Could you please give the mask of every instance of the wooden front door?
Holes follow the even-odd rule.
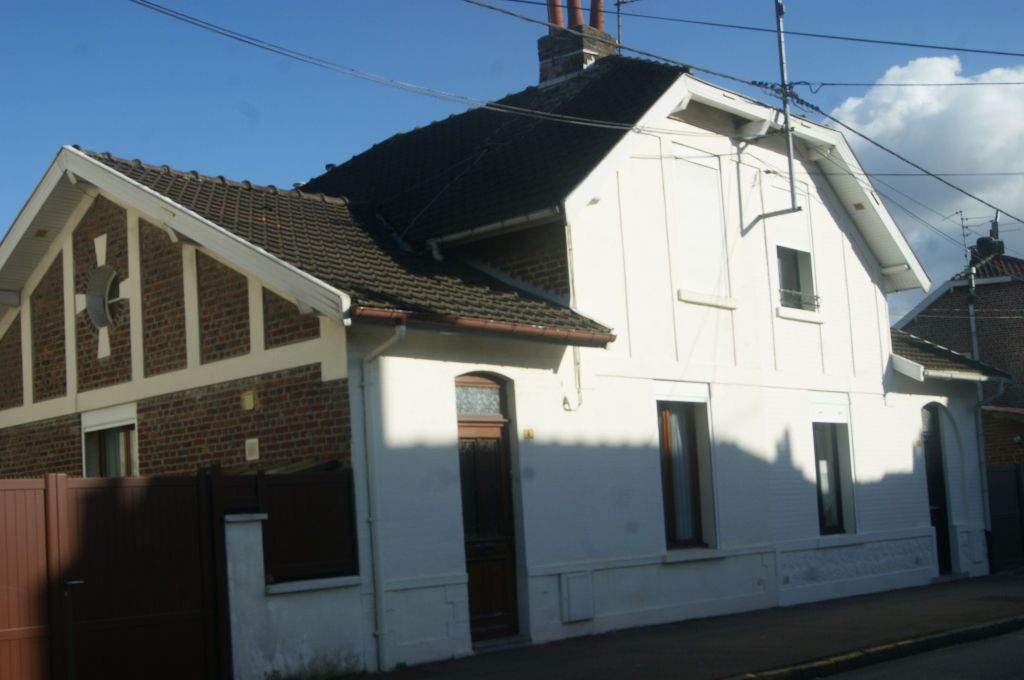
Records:
[[[513,635],[518,632],[514,532],[510,475],[511,471],[506,425],[502,423],[476,423],[459,421],[459,450],[466,561],[467,565],[471,635],[474,642]]]

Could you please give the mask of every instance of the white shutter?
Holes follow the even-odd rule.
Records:
[[[725,298],[730,295],[727,245],[725,236],[720,172],[718,158],[714,156],[700,155],[677,146],[674,163],[677,219],[680,231],[681,287],[688,291]],[[679,156],[688,152],[688,158]]]

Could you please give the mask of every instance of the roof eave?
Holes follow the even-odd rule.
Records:
[[[977,382],[1009,382],[1010,378],[999,375],[991,375],[977,372],[942,370],[930,369],[919,363],[893,353],[892,358],[892,366],[895,371],[917,382],[923,382],[930,379],[935,380]]]
[[[886,293],[918,288],[928,291],[931,282],[909,244],[879,199],[845,137],[838,131],[799,117],[793,117],[792,124],[794,137],[804,143],[811,152],[813,162],[839,166],[835,170],[822,173],[877,259],[886,282]],[[697,102],[753,122],[757,121],[777,129],[782,126],[781,114],[777,109],[687,75],[679,77],[686,85],[687,101]],[[891,253],[880,252],[886,247],[891,248]],[[854,202],[861,207],[853,207]]]
[[[350,309],[350,317],[376,321],[421,324],[427,326],[444,326],[473,331],[480,331],[504,335],[523,337],[530,339],[584,346],[605,347],[616,339],[615,334],[565,328],[463,317],[452,317],[440,315],[353,305]]]

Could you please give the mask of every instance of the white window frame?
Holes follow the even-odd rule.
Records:
[[[715,439],[712,420],[709,385],[704,383],[692,383],[661,381],[655,381],[654,400],[654,414],[658,415],[658,402],[668,402],[698,404],[704,406],[704,418],[702,423],[706,436],[705,446],[698,446],[698,458],[702,545],[673,545],[664,531],[667,551],[682,551],[708,549],[716,549],[720,542],[718,520],[719,514],[715,464]],[[660,423],[655,422],[659,446],[659,479],[663,483],[660,450]],[[662,496],[662,508],[665,501]]]
[[[131,469],[129,477],[137,477],[139,473],[137,434],[137,407],[136,403],[130,403],[83,413],[81,415],[80,439],[81,451],[81,468],[83,477],[87,477],[86,435],[89,433],[128,426],[132,426],[130,437],[130,457]]]
[[[852,535],[857,533],[856,506],[856,482],[852,426],[850,418],[849,400],[847,394],[829,393],[812,394],[810,413],[811,435],[811,452],[815,470],[815,507],[818,508],[819,487],[817,465],[817,453],[815,449],[813,433],[814,424],[826,424],[843,425],[846,429],[846,437],[837,436],[839,486],[841,498],[842,521],[843,531],[819,535],[826,537]]]

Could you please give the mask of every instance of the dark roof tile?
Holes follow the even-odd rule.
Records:
[[[303,190],[346,196],[354,203],[370,206],[412,242],[457,233],[471,228],[557,206],[575,188],[684,71],[666,64],[611,55],[602,59],[576,77],[546,87],[532,87],[494,102],[496,106],[613,122],[611,127],[574,124],[480,107],[392,137],[309,181]]]
[[[952,350],[901,330],[892,329],[891,333],[893,353],[923,366],[931,371],[950,371],[979,374],[990,377],[1012,378],[1009,374],[982,362],[976,361]]]
[[[108,154],[83,151],[92,158],[328,284],[351,295],[354,306],[407,313],[443,323],[467,318],[487,322],[606,335],[609,330],[569,309],[507,285],[475,269],[456,262],[438,262],[429,256],[403,251],[389,234],[367,214],[354,214],[345,198],[259,186],[230,180],[119,159]]]

